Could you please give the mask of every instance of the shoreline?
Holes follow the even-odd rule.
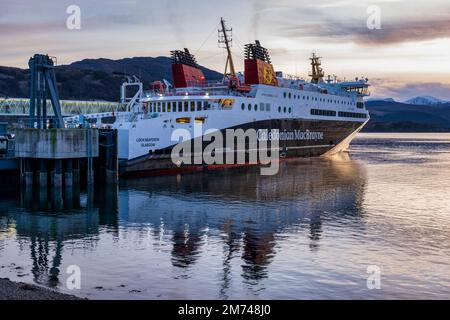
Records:
[[[65,294],[49,289],[30,284],[18,282],[14,282],[6,278],[0,278],[0,300],[88,300],[82,298],[71,295]]]

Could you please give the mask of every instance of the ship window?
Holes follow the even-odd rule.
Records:
[[[195,101],[191,101],[190,106],[190,111],[193,112],[195,111]]]
[[[173,102],[172,105],[172,110],[173,112],[177,112],[177,102]]]
[[[186,124],[184,123],[189,123],[191,122],[191,118],[187,117],[182,117],[184,118],[177,118],[176,121],[177,123],[181,123]]]
[[[307,96],[307,100],[309,100],[309,98],[311,97]]]
[[[284,92],[284,98],[288,97],[287,96],[287,94],[288,93]]]
[[[252,105],[250,104],[248,104],[248,110],[251,111],[252,107]]]
[[[166,102],[163,102],[162,105],[162,112],[166,112]]]
[[[281,113],[281,106],[278,107],[278,112]]]
[[[197,111],[201,111],[202,109],[202,103],[203,102],[199,101],[197,103]]]
[[[265,104],[264,103],[260,103],[260,111],[265,111]]]
[[[189,108],[189,102],[185,101],[184,104],[184,112],[188,112]]]
[[[291,99],[291,93],[289,93],[289,99]]]
[[[245,109],[245,105],[246,104],[242,103],[241,108],[243,111]]]
[[[339,117],[356,118],[367,118],[367,115],[365,113],[361,113],[345,112],[339,112]]]
[[[322,116],[327,116],[331,117],[332,116],[336,116],[336,111],[332,110],[315,109],[311,109],[311,115]]]
[[[284,107],[283,110],[284,113],[286,113],[286,107]]]
[[[161,104],[159,101],[157,104],[157,112],[161,112]]]
[[[254,110],[257,111],[258,110],[258,106],[256,103],[254,106]]]
[[[206,119],[205,117],[196,117],[195,120],[196,123],[205,123]]]
[[[289,109],[289,113],[292,113],[292,108],[290,107]]]
[[[172,110],[172,102],[168,102],[167,105],[167,112],[171,112]]]
[[[182,108],[183,104],[180,100],[178,103],[178,112],[182,112]]]
[[[268,102],[266,105],[266,109],[265,107],[266,111],[270,111],[271,107],[271,106]]]

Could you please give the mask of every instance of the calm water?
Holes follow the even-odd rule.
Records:
[[[360,136],[351,147],[350,158],[302,160],[283,164],[279,175],[272,177],[260,176],[258,169],[251,169],[145,179],[130,181],[115,189],[96,190],[93,199],[75,191],[72,199],[66,199],[62,209],[41,210],[49,204],[26,196],[4,196],[0,201],[0,277],[35,283],[85,297],[107,299],[311,299],[321,298],[342,299],[405,298],[450,299],[450,134],[414,134],[404,135],[366,134]],[[67,269],[71,264],[80,266],[82,274],[82,289],[74,292],[66,289]],[[381,268],[381,290],[367,289],[367,267],[372,265]]]

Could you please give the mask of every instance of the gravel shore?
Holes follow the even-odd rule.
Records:
[[[4,279],[0,278],[0,300],[81,300],[83,299],[74,296],[63,294],[58,292],[32,285],[23,283],[19,283],[13,282],[8,279]]]

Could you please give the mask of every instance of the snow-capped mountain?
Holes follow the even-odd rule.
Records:
[[[369,102],[373,101],[377,101],[390,102],[397,102],[392,98],[371,98],[369,99],[365,100]]]
[[[430,106],[437,105],[449,102],[447,101],[430,96],[419,96],[405,101],[406,104],[417,105],[423,105]]]

